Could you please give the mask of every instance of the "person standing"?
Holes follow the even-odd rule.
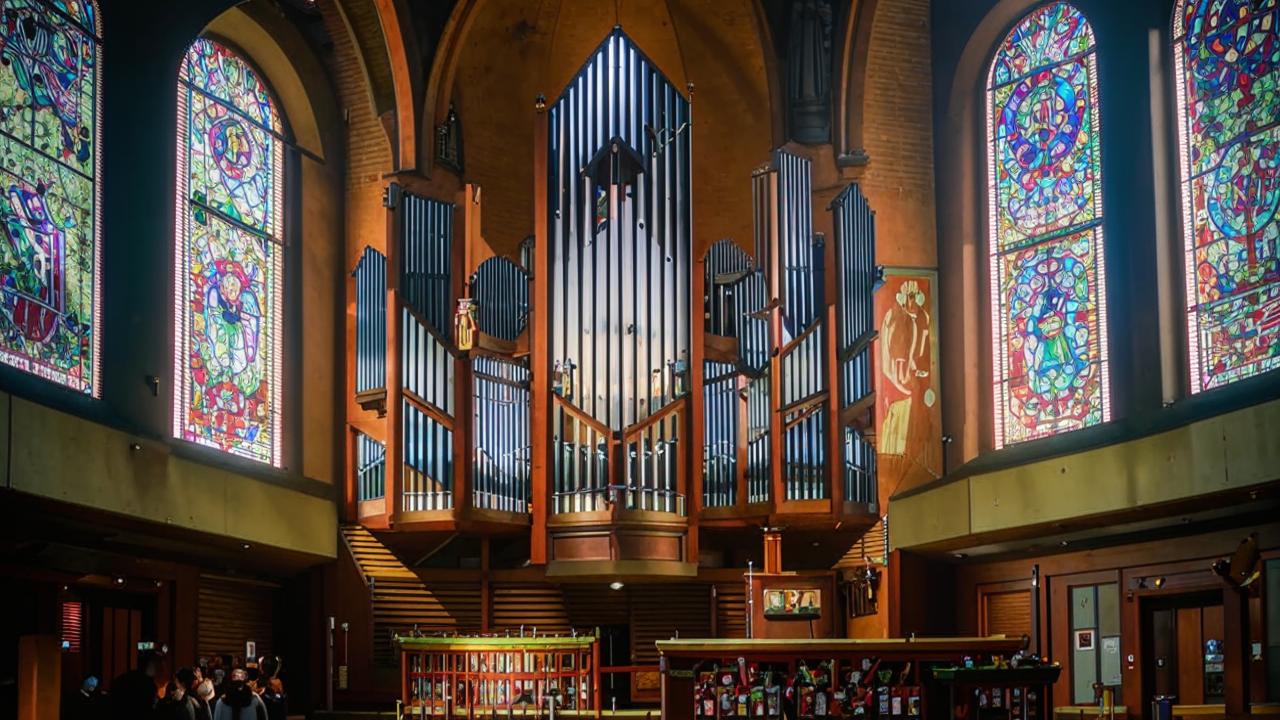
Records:
[[[216,700],[216,694],[213,682],[206,678],[198,683],[195,695],[200,704],[202,709],[198,716],[200,720],[212,720],[212,717]]]
[[[247,673],[242,667],[232,671],[230,680],[216,704],[212,720],[268,720],[266,707],[247,682]]]
[[[190,689],[194,686],[195,680],[194,672],[187,666],[177,671],[168,686],[165,698],[158,704],[156,714],[158,720],[198,720],[199,702],[190,694]]]
[[[98,692],[99,681],[97,677],[91,675],[86,677],[78,690],[65,698],[62,705],[61,714],[62,720],[99,720],[103,707],[102,697]]]
[[[275,656],[269,656],[260,659],[258,664],[260,673],[257,683],[258,693],[267,710],[268,720],[287,720],[288,714],[287,696],[280,675],[282,664],[279,658]]]
[[[116,720],[150,720],[153,716],[158,696],[157,678],[163,674],[164,656],[154,650],[144,650],[139,654],[138,667],[119,676],[112,682],[110,694],[110,717]]]

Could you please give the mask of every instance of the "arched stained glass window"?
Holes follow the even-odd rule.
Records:
[[[273,99],[258,73],[238,54],[213,40],[201,38],[190,47],[181,68],[179,85],[175,297],[175,437],[279,467],[281,463],[281,309],[283,234],[283,167],[282,124]]]
[[[1096,60],[1093,33],[1083,14],[1067,3],[1051,3],[1031,11],[1012,30],[999,47],[992,62],[987,93],[988,125],[990,308],[992,323],[995,447],[1042,438],[1110,420],[1106,326],[1104,251]]]
[[[0,362],[97,398],[100,394],[100,277],[101,259],[98,176],[99,162],[100,48],[96,5],[82,0],[5,0],[0,3],[0,217],[5,232],[0,247]]]
[[[1179,3],[1174,19],[1174,52],[1178,90],[1188,334],[1191,392],[1215,388],[1280,367],[1280,222],[1277,218],[1280,193],[1280,3],[1275,0],[1185,0]]]

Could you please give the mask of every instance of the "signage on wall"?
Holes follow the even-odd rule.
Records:
[[[1078,651],[1094,650],[1094,632],[1091,628],[1084,630],[1077,630],[1074,635],[1075,641],[1075,649]]]
[[[764,594],[764,617],[790,619],[788,618],[811,619],[821,617],[821,594],[819,589],[765,589]]]
[[[256,647],[256,642],[252,640],[245,641],[245,662],[256,662],[257,658]]]

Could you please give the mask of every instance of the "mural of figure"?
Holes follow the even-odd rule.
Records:
[[[882,372],[889,386],[881,389],[885,406],[884,419],[879,432],[878,449],[881,454],[902,456],[907,453],[908,437],[913,416],[934,405],[936,400],[931,377],[932,320],[926,306],[926,296],[919,281],[907,278],[899,286],[882,318],[880,335]],[[921,410],[913,412],[913,408],[921,406]]]

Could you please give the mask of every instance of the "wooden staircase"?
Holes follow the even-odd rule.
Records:
[[[479,631],[481,623],[481,601],[479,583],[434,583],[429,587],[379,540],[363,526],[342,526],[341,536],[370,593],[374,641],[373,656],[376,664],[395,665],[396,657],[392,638],[397,634],[409,634],[415,627],[423,633],[452,632],[469,633]]]

